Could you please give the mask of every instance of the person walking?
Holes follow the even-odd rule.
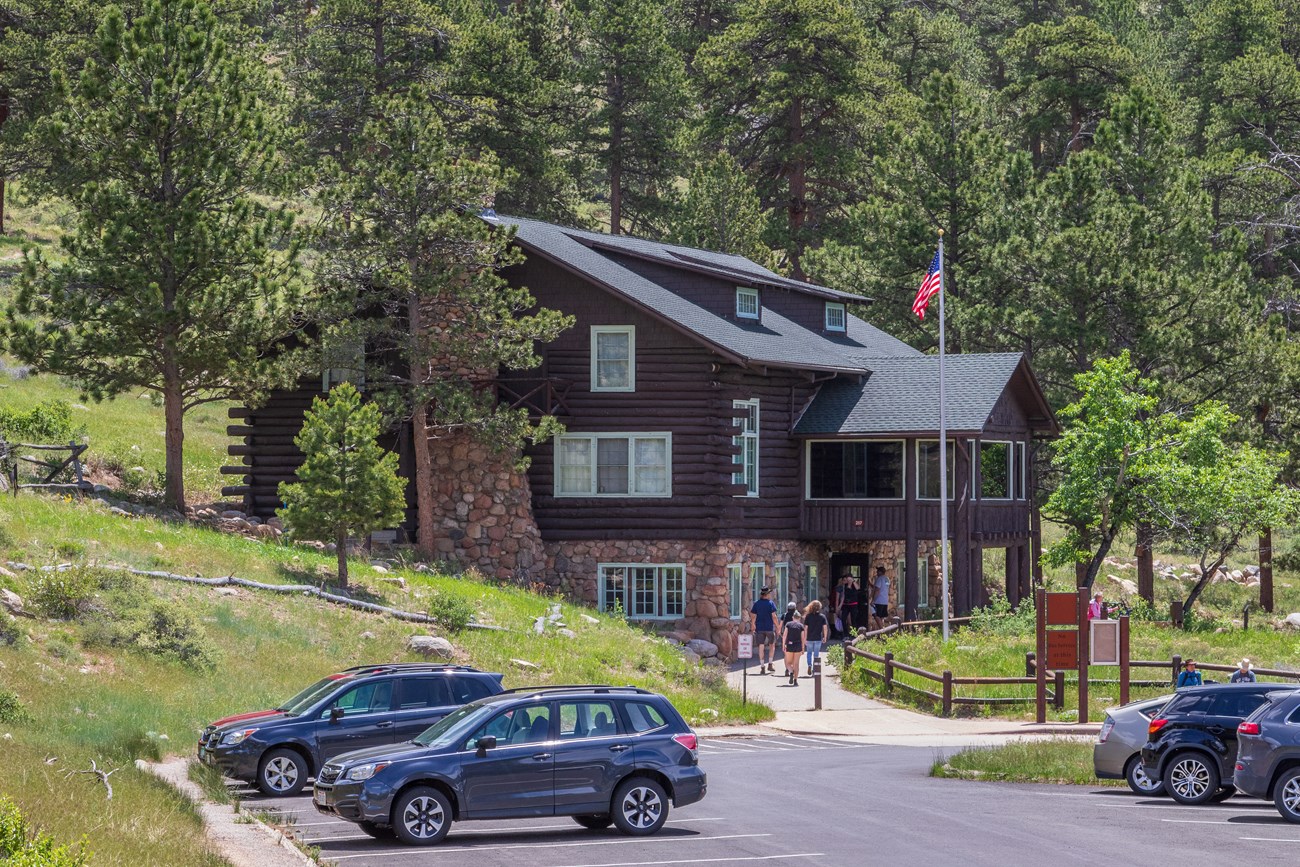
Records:
[[[805,610],[803,620],[805,628],[806,659],[808,673],[812,675],[814,668],[814,659],[819,656],[829,633],[829,623],[826,617],[822,612],[822,603],[818,600],[812,600]]]
[[[1196,669],[1195,660],[1189,659],[1184,662],[1184,670],[1180,673],[1176,683],[1176,688],[1180,688],[1194,686],[1199,686],[1203,684],[1202,674]]]
[[[855,628],[858,624],[858,607],[859,603],[858,588],[856,582],[851,574],[845,573],[841,588],[841,615],[843,636],[847,640],[851,639]]]
[[[1100,619],[1108,619],[1109,614],[1108,609],[1103,600],[1103,592],[1097,591],[1094,595],[1093,600],[1089,603],[1087,611],[1087,620]]]
[[[1253,671],[1253,666],[1251,662],[1248,658],[1243,658],[1239,663],[1238,669],[1234,671],[1230,678],[1230,683],[1252,683],[1257,681],[1257,677]]]
[[[785,661],[786,667],[789,672],[789,685],[798,685],[800,660],[804,650],[805,627],[802,621],[802,616],[796,607],[790,620],[785,623],[782,632],[782,643],[785,653]]]
[[[871,594],[872,616],[875,620],[875,629],[883,629],[888,616],[889,598],[889,588],[890,580],[883,566],[877,566],[875,576],[871,583]]]
[[[798,608],[797,603],[792,601],[787,604],[785,612],[781,615],[779,624],[777,630],[778,634],[782,633],[787,623],[794,617]],[[783,676],[789,678],[791,672],[787,666]]]
[[[765,672],[774,672],[772,661],[774,655],[777,636],[776,607],[771,598],[771,588],[763,587],[760,592],[760,598],[753,603],[750,612],[753,618],[754,640],[757,645],[760,662],[759,675]]]

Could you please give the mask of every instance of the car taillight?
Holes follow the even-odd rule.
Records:
[[[1112,731],[1115,725],[1114,720],[1107,715],[1099,732],[1098,743],[1105,743],[1109,735]]]
[[[687,749],[692,752],[696,752],[698,745],[698,741],[697,736],[692,732],[687,734],[680,734],[673,736],[673,740]]]
[[[1254,722],[1241,722],[1238,727],[1238,734],[1243,735],[1260,735],[1260,727],[1258,723]]]
[[[1158,733],[1168,722],[1168,718],[1156,718],[1150,722],[1148,731],[1149,737],[1154,738]]]

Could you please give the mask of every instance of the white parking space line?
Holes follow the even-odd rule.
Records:
[[[1292,838],[1271,838],[1249,837],[1239,837],[1240,840],[1249,841],[1274,842],[1289,843],[1300,843],[1300,839]]]
[[[1203,812],[1208,809],[1216,809],[1211,807],[1193,805],[1159,804],[1129,802],[1127,803],[1105,803],[1104,806],[1127,809],[1135,809],[1148,810],[1153,809],[1166,810],[1199,811]],[[1271,811],[1273,808],[1271,804],[1265,803],[1236,803],[1228,805],[1220,805],[1217,809],[1226,810]]]
[[[825,853],[795,853],[797,854],[738,857],[708,858],[709,863],[768,861],[799,858],[820,857]],[[591,865],[561,865],[561,867],[651,867],[655,865],[699,864],[698,858],[688,860],[645,861],[631,862],[612,862],[607,864]]]
[[[696,842],[771,837],[771,833],[724,835],[708,837],[664,837],[642,838],[631,837],[613,840],[597,841],[543,843],[535,844],[494,844],[455,846],[444,840],[442,849],[414,849],[410,848],[372,851],[362,854],[325,856],[331,861],[338,861],[379,856],[418,855],[428,858],[445,855],[458,856],[466,852],[481,850],[513,850],[587,847],[634,844],[639,846],[662,843]],[[708,861],[717,860],[709,857]]]
[[[504,827],[487,827],[467,826],[459,829],[463,832],[479,834],[523,834],[540,831],[563,830],[577,830],[573,823],[558,824]],[[725,821],[724,817],[694,817],[682,819],[672,819],[665,823],[668,827],[692,823]],[[355,824],[339,819],[332,822],[314,824],[335,826],[350,833],[355,829]],[[294,823],[284,825],[285,831],[309,826],[304,824]],[[316,839],[334,842],[342,842],[341,838],[320,837]],[[350,838],[352,839],[374,839],[367,836]]]

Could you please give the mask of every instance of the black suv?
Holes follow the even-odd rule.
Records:
[[[227,717],[204,728],[197,751],[201,761],[234,778],[254,782],[267,796],[295,795],[329,758],[346,751],[405,742],[465,703],[502,692],[501,675],[458,665],[413,664],[362,665],[322,678],[276,709]]]
[[[1300,690],[1287,693],[1274,693],[1269,696],[1269,701],[1238,726],[1239,747],[1235,769],[1234,785],[1248,795],[1272,800],[1283,818],[1294,823],[1300,823]]]
[[[453,821],[567,815],[587,829],[602,829],[614,824],[627,835],[651,835],[664,826],[671,802],[677,808],[704,798],[707,777],[698,764],[697,737],[666,697],[635,687],[570,686],[515,690],[468,704],[439,721],[408,744],[349,752],[330,761],[319,774],[313,794],[317,810],[357,823],[364,832],[379,839],[394,836],[408,844],[434,844],[445,838]]]
[[[1143,765],[1147,775],[1164,781],[1167,794],[1183,804],[1200,804],[1229,797],[1234,791],[1234,767],[1237,755],[1237,726],[1266,701],[1269,692],[1295,690],[1295,685],[1272,683],[1242,683],[1205,686],[1181,689],[1149,724],[1149,739],[1142,752]]]

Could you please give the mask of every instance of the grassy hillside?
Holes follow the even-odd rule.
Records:
[[[28,720],[0,723],[0,792],[11,795],[26,815],[64,842],[85,835],[99,865],[220,864],[219,858],[202,854],[198,822],[184,801],[130,765],[135,757],[192,752],[196,732],[209,720],[231,712],[274,705],[320,675],[352,664],[413,659],[405,652],[406,639],[429,628],[343,609],[310,598],[262,594],[242,589],[233,595],[162,580],[128,578],[88,569],[79,574],[100,581],[81,613],[67,620],[38,619],[0,620],[0,710],[8,689],[24,704]],[[589,682],[633,683],[666,692],[693,723],[750,721],[771,717],[768,708],[742,705],[716,671],[689,667],[674,648],[616,619],[562,605],[564,619],[577,637],[533,633],[530,624],[554,602],[518,588],[500,587],[470,579],[411,572],[384,575],[358,561],[356,592],[400,607],[437,612],[466,603],[482,622],[508,627],[509,632],[466,630],[450,635],[460,661],[505,674],[506,685]],[[209,575],[228,574],[276,582],[310,582],[328,568],[328,558],[293,546],[256,542],[195,527],[113,516],[99,506],[26,494],[0,500],[0,559],[39,564],[94,561]],[[160,600],[178,623],[173,630],[209,655],[209,667],[188,665],[133,647],[114,646],[120,624],[136,622],[149,600]],[[34,605],[43,596],[76,595],[36,572],[24,572],[0,581]],[[64,779],[65,770],[89,768],[91,760],[115,769],[113,802],[105,802],[103,788],[83,777]],[[386,580],[400,575],[408,583],[405,591]],[[528,670],[513,659],[537,665]]]

